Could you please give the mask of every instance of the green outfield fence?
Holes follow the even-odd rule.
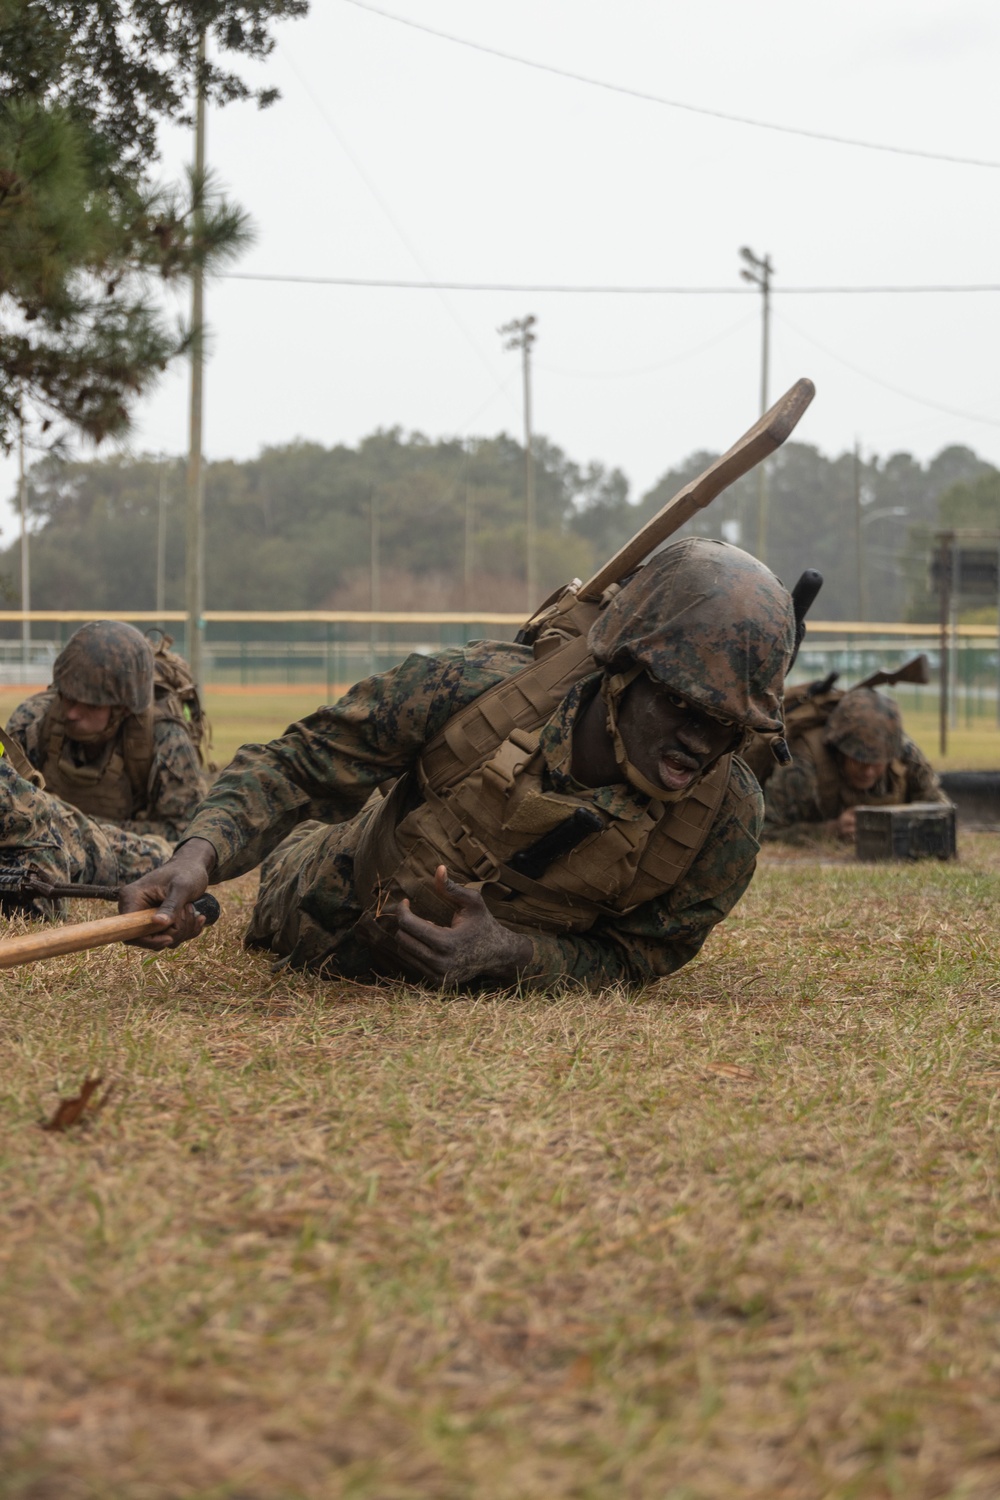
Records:
[[[266,688],[275,685],[308,685],[329,698],[364,676],[395,666],[411,652],[429,653],[484,638],[513,640],[524,616],[487,612],[481,615],[392,611],[206,612],[204,619],[204,684]],[[938,708],[943,636],[939,625],[812,621],[792,679],[803,680],[838,670],[846,686],[880,668],[891,669],[919,652],[927,653],[933,679],[928,687],[899,686],[895,691],[904,707]],[[179,612],[0,611],[0,683],[47,683],[54,657],[79,624],[98,617],[128,620],[144,630],[163,629],[173,637],[177,651],[186,649],[187,616]],[[998,718],[1000,659],[997,630],[989,625],[958,625],[947,632],[951,723]]]

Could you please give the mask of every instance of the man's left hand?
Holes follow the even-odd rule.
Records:
[[[396,915],[398,924],[396,943],[402,956],[433,980],[457,982],[488,976],[511,984],[531,960],[533,949],[529,937],[509,931],[490,913],[480,892],[457,884],[448,878],[446,867],[441,864],[435,874],[435,894],[455,908],[450,926],[444,927],[416,916],[405,898],[399,903]]]

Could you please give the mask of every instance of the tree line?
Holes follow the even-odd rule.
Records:
[[[367,436],[356,447],[301,441],[264,449],[254,460],[210,462],[205,469],[206,607],[220,609],[391,608],[520,611],[525,605],[524,450],[510,436],[436,440],[393,427]],[[769,460],[765,561],[790,585],[805,567],[819,568],[826,581],[815,614],[830,619],[930,619],[936,609],[927,584],[928,552],[937,525],[997,524],[1000,474],[966,447],[950,446],[924,465],[905,452],[858,462],[850,452],[830,459],[812,445],[790,442]],[[118,455],[70,462],[50,455],[29,469],[28,491],[32,607],[118,611],[156,608],[159,553],[166,609],[184,608],[184,463]],[[634,499],[623,471],[594,462],[580,465],[543,437],[532,446],[536,477],[538,577],[543,594],[574,576],[585,577],[717,455],[700,451],[668,470],[646,494]],[[755,552],[759,534],[757,477],[751,473],[703,512],[686,529],[735,540]],[[0,584],[8,607],[18,605],[19,540],[0,551]]]

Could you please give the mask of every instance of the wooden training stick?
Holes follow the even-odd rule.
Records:
[[[125,942],[162,931],[161,925],[154,920],[155,908],[149,910],[118,915],[86,922],[57,927],[40,934],[31,934],[0,942],[0,969],[7,969],[34,962],[41,959],[83,951],[118,942]],[[206,917],[209,926],[219,916],[219,905],[213,896],[203,896],[195,904],[195,910]]]
[[[698,477],[680,490],[636,535],[578,590],[579,599],[596,601],[611,583],[619,582],[641,564],[650,553],[697,512],[779,447],[792,432],[813,398],[816,390],[810,380],[803,378],[795,383],[733,446]]]

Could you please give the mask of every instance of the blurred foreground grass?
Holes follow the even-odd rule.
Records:
[[[993,1497],[1000,1493],[1000,1239],[997,1120],[1000,1097],[1000,970],[996,950],[1000,839],[965,835],[959,863],[882,867],[768,854],[746,899],[687,971],[644,992],[455,999],[411,988],[373,989],[278,973],[239,945],[252,879],[223,888],[224,918],[200,943],[159,959],[121,948],[51,961],[5,975],[0,1135],[4,1187],[0,1223],[0,1495],[25,1500],[405,1500],[552,1500],[729,1500]],[[117,1085],[103,1114],[63,1136],[38,1129],[58,1101],[98,1073]]]

